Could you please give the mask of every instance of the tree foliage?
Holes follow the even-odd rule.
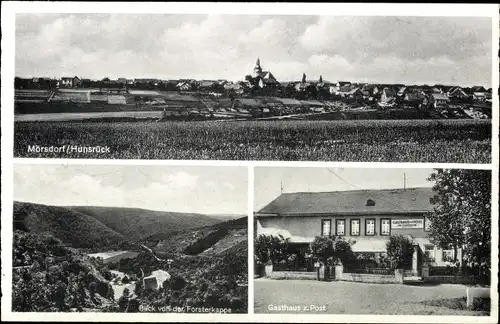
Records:
[[[317,258],[326,264],[330,258],[334,263],[341,262],[344,264],[348,263],[355,258],[351,247],[353,242],[345,240],[344,238],[337,236],[316,236],[310,246],[310,250],[313,256]]]
[[[273,264],[277,264],[281,261],[286,259],[288,255],[288,250],[289,238],[285,239],[282,235],[274,236],[276,235],[265,235],[261,234],[256,239],[254,248],[255,252],[255,257],[258,261],[262,263],[266,263],[270,260]]]
[[[414,249],[412,240],[402,235],[399,234],[391,236],[386,244],[387,254],[388,259],[394,268],[405,268],[411,266]]]
[[[463,261],[466,266],[476,270],[478,275],[488,277],[491,269],[491,171],[487,170],[455,169],[436,169],[431,175],[429,179],[435,183],[433,187],[435,194],[431,201],[434,205],[434,211],[429,215],[430,225],[430,239],[442,248],[453,248],[456,252],[458,248],[463,248]]]

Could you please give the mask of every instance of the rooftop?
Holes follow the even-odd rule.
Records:
[[[284,193],[260,210],[257,214],[285,215],[296,215],[305,216],[319,214],[393,214],[417,212],[428,212],[433,210],[433,206],[430,202],[430,198],[435,195],[431,188],[408,188],[406,189],[362,190],[348,191],[320,192],[308,192]],[[374,204],[367,203],[370,199]]]

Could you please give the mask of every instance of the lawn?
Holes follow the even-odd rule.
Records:
[[[254,285],[255,313],[297,313],[320,314],[366,314],[389,315],[451,315],[488,316],[488,311],[475,311],[463,309],[462,304],[458,300],[465,296],[465,285],[412,286],[397,284],[377,284],[342,282],[324,282],[304,280],[284,280],[256,279]],[[294,309],[300,308],[300,311],[270,311],[269,308],[275,308],[269,305],[280,306],[285,305]],[[445,302],[443,300],[455,300],[455,303]],[[459,303],[460,305],[449,305]]]
[[[272,160],[295,161],[435,162],[448,163],[491,163],[491,120],[347,120],[343,121],[216,121],[166,122],[162,123],[144,122],[15,122],[14,157],[96,158],[204,160]],[[36,153],[27,151],[30,145],[50,146],[69,145],[92,146],[110,146],[110,154],[97,156],[84,153]]]

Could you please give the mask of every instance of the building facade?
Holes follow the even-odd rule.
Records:
[[[434,259],[434,265],[440,266],[448,264],[455,257],[452,250],[442,250],[430,242],[429,237],[430,222],[427,215],[434,210],[430,200],[434,195],[432,188],[410,188],[408,189],[373,190],[330,192],[296,193],[284,193],[255,214],[256,222],[256,234],[279,235],[289,239],[289,243],[304,252],[316,236],[339,236],[356,241],[352,246],[353,253],[386,253],[386,243],[391,235],[401,234],[412,240],[416,249],[415,262],[420,264],[423,260],[425,254]]]

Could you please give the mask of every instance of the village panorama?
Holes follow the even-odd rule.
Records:
[[[87,118],[103,118],[108,117],[153,118],[163,120],[250,119],[320,119],[324,120],[355,119],[491,119],[492,89],[479,85],[471,87],[462,87],[458,85],[441,85],[370,84],[351,81],[341,81],[331,82],[323,79],[322,74],[309,79],[304,73],[298,81],[279,81],[270,70],[265,70],[258,57],[254,68],[242,81],[181,79],[167,80],[148,78],[107,78],[93,80],[78,76],[55,78],[15,78],[15,103],[18,120],[38,120],[34,114],[49,113],[84,113],[100,112],[100,114],[89,114]],[[61,116],[52,116],[56,120],[60,120]],[[41,120],[51,120],[48,116]]]
[[[177,79],[167,80],[140,78],[125,78],[92,80],[81,77],[43,78],[15,78],[15,156],[25,157],[120,158],[167,159],[280,160],[427,162],[488,163],[491,158],[491,135],[492,89],[481,86],[378,84],[371,84],[346,81],[329,82],[320,75],[310,79],[304,73],[299,81],[281,81],[257,58],[253,69],[242,81]]]

